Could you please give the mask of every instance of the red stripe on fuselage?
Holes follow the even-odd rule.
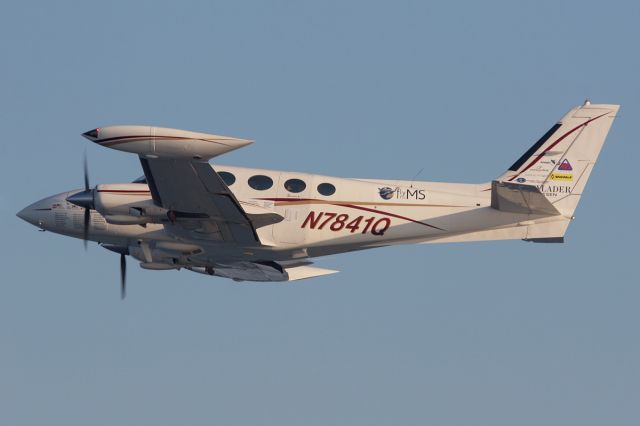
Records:
[[[98,192],[111,193],[134,194],[148,194],[151,192],[148,190],[113,190],[109,189],[109,190],[104,189],[100,189],[96,191]]]

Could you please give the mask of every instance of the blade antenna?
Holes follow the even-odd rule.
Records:
[[[410,187],[413,188],[413,184],[418,176],[423,172],[424,168],[423,166],[413,177],[412,176]]]

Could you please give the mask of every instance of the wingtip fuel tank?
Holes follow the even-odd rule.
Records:
[[[133,125],[117,125],[92,129],[82,134],[87,139],[99,145],[118,150],[138,154],[147,158],[154,158],[207,160],[222,154],[242,147],[252,143],[253,141],[244,139],[168,128]]]

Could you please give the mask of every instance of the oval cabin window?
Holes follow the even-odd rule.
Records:
[[[222,172],[218,172],[218,174],[227,186],[230,186],[234,184],[236,180],[235,176],[232,173],[224,171],[220,171]]]
[[[263,175],[256,175],[251,177],[248,181],[249,186],[254,189],[261,191],[269,189],[273,186],[273,181],[270,177]]]
[[[284,185],[285,189],[289,192],[294,193],[299,193],[305,190],[306,186],[305,182],[299,179],[290,179],[285,182]]]
[[[326,196],[330,196],[334,194],[336,190],[335,186],[329,183],[322,183],[318,185],[317,189],[320,194]]]

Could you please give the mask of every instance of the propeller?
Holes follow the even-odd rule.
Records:
[[[90,209],[86,208],[85,208],[84,212],[83,233],[83,242],[85,251],[87,250],[88,244],[88,234],[89,230],[90,214]]]
[[[95,209],[94,198],[94,192],[90,187],[89,177],[87,156],[85,151],[84,160],[84,190],[67,197],[67,201],[80,207],[84,208],[83,233],[83,238],[85,250],[87,249],[88,238],[91,215],[89,210]]]
[[[114,252],[120,254],[120,287],[121,299],[124,300],[126,296],[126,255],[130,255],[129,248],[126,246],[100,243],[101,246],[106,249]]]
[[[84,171],[84,187],[85,191],[89,189],[90,188],[88,170],[88,162],[86,152],[85,150],[83,161]]]
[[[124,300],[126,296],[126,258],[124,253],[120,253],[120,267],[121,289],[121,299]]]
[[[88,238],[90,218],[90,208],[85,206],[84,210],[83,233],[83,242],[85,251],[87,250],[88,242]],[[85,151],[83,160],[84,182],[84,192],[90,191],[90,187],[88,169],[88,163],[87,156]]]
[[[84,182],[84,190],[67,197],[67,201],[84,209],[83,238],[85,251],[87,249],[88,238],[91,216],[90,210],[95,208],[94,195],[94,191],[90,186],[87,156],[85,151],[83,162]],[[108,244],[100,244],[105,248],[120,254],[120,287],[121,299],[125,300],[126,294],[126,257],[129,253],[128,247]]]

